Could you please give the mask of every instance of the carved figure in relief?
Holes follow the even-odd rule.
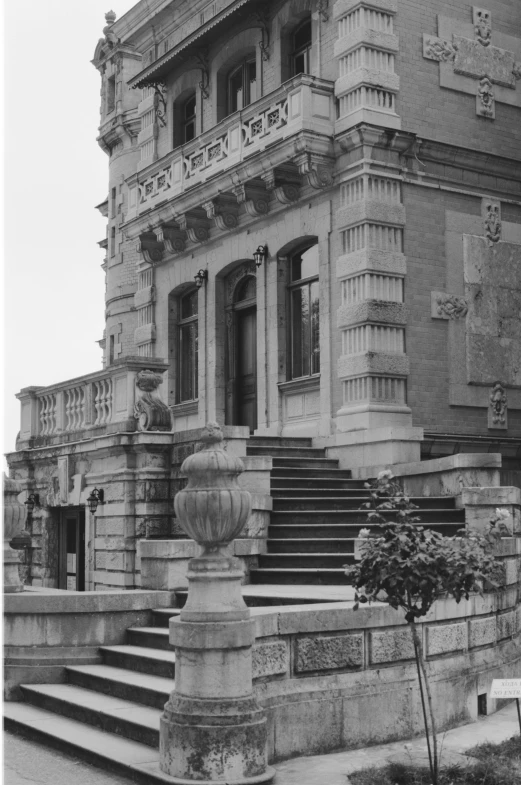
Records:
[[[480,104],[480,112],[483,116],[492,117],[494,116],[494,96],[492,83],[488,77],[484,77],[479,81],[478,92],[478,97]]]
[[[492,410],[492,423],[500,425],[504,425],[506,421],[507,405],[507,397],[505,389],[500,382],[496,382],[493,387],[490,397],[490,406]]]
[[[467,302],[464,298],[454,295],[441,295],[436,298],[438,315],[445,314],[451,319],[457,319],[465,317],[468,311],[468,306]]]
[[[162,380],[161,375],[147,369],[139,372],[136,379],[136,385],[143,394],[136,402],[134,408],[134,416],[138,422],[138,429],[142,431],[169,431],[171,428],[171,415],[169,407],[159,398],[156,392],[158,387]]]
[[[474,27],[476,38],[483,46],[488,46],[491,41],[491,15],[489,11],[485,9],[474,9]]]
[[[485,223],[485,232],[490,247],[501,239],[501,223],[499,211],[500,209],[498,204],[490,203],[485,207],[487,211],[484,223]]]
[[[424,49],[424,57],[442,62],[453,61],[457,52],[457,47],[453,44],[443,39],[434,37],[426,39]]]

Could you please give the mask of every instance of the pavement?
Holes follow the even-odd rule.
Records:
[[[4,736],[4,785],[101,785],[131,785],[131,779],[109,773],[66,754],[27,740],[6,732]],[[390,760],[404,759],[426,763],[426,740],[418,736],[417,739],[318,756],[301,757],[275,764],[277,774],[273,785],[349,785],[348,775],[363,768],[374,766],[382,766]],[[499,743],[520,732],[515,703],[511,703],[494,714],[479,718],[476,722],[453,729],[439,735],[443,763],[456,762],[466,766],[468,760],[464,753],[475,745],[486,741]]]

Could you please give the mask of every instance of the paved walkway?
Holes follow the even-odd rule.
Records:
[[[131,785],[131,781],[124,777],[112,774],[65,754],[5,732],[4,739],[4,785],[98,785]],[[384,765],[389,759],[397,756],[425,760],[426,746],[424,739],[419,738],[409,742],[400,742],[319,756],[295,758],[275,765],[277,773],[274,785],[348,785],[347,775],[363,768]],[[514,702],[500,711],[471,724],[459,727],[440,735],[443,745],[442,760],[451,759],[464,764],[466,759],[462,753],[477,744],[486,741],[498,743],[520,732]]]

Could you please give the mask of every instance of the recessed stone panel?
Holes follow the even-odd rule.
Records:
[[[500,640],[514,635],[516,631],[516,615],[514,611],[497,616],[497,639]]]
[[[457,623],[447,625],[431,626],[427,628],[427,643],[426,652],[428,656],[432,656],[465,649],[467,645],[467,628],[465,623]]]
[[[370,642],[370,664],[376,664],[414,658],[414,646],[411,631],[408,627],[404,629],[394,630],[386,632],[381,632],[371,633]]]
[[[284,642],[278,641],[254,645],[252,653],[253,678],[263,677],[273,675],[287,673],[289,662],[289,657],[287,645]]]
[[[470,621],[469,638],[469,648],[495,643],[496,639],[496,621],[495,616],[483,619],[474,619]]]
[[[345,668],[360,668],[363,664],[363,637],[360,633],[347,635],[324,637],[308,637],[298,639],[296,643],[296,661],[295,668],[296,672],[318,671]]]

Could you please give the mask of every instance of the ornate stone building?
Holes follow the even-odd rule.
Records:
[[[31,387],[21,391],[21,428],[16,452],[8,456],[12,475],[41,500],[33,515],[33,545],[26,570],[34,584],[72,588],[138,587],[159,573],[158,560],[190,555],[172,519],[179,464],[196,443],[199,429],[210,419],[225,425],[228,449],[245,456],[248,436],[310,439],[345,470],[410,463],[461,453],[501,453],[504,473],[515,479],[521,466],[521,21],[512,4],[491,0],[486,8],[434,0],[362,0],[196,1],[151,0],[139,2],[118,21],[111,11],[92,60],[102,79],[99,142],[109,158],[108,198],[97,207],[106,217],[106,322],[103,370],[47,388]],[[262,550],[270,507],[268,454],[247,459],[244,483],[254,492],[254,513],[238,552],[251,566]],[[95,516],[84,510],[94,488],[105,494]],[[159,554],[154,537],[168,537]]]

